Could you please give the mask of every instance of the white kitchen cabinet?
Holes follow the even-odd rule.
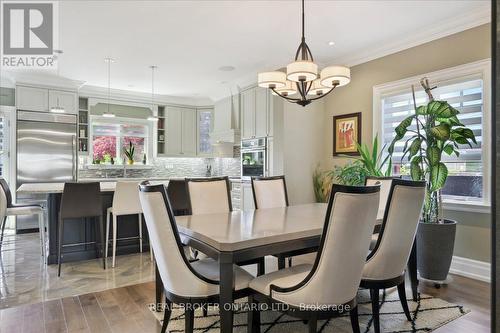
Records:
[[[196,109],[186,108],[182,108],[182,146],[181,155],[186,156],[195,156],[197,152],[196,145],[197,137],[197,114]]]
[[[255,209],[252,187],[250,182],[243,182],[241,186],[242,191],[241,193],[242,197],[241,200],[242,206],[241,210],[251,210]]]
[[[16,105],[19,110],[32,111],[49,112],[49,91],[48,89],[23,86],[16,86]]]
[[[243,91],[241,94],[241,117],[242,121],[241,134],[242,139],[250,139],[255,137],[255,126],[256,94],[255,88],[254,88]]]
[[[256,137],[264,137],[268,136],[268,113],[270,112],[268,100],[269,96],[268,90],[263,88],[257,87],[256,90],[256,99],[255,106],[256,104],[255,114],[255,128],[254,132]]]
[[[48,96],[49,110],[54,107],[58,106],[63,108],[67,114],[77,114],[78,110],[78,95],[74,92],[55,90],[48,90]]]
[[[178,107],[172,107],[168,106],[166,112],[166,155],[176,156],[181,155],[182,151],[182,109]]]

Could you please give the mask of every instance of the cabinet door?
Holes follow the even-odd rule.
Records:
[[[242,139],[247,139],[255,137],[255,110],[256,106],[255,101],[256,96],[255,95],[255,89],[250,89],[245,91],[241,93],[241,99],[242,97],[241,104],[242,108],[241,110],[242,126],[241,133]]]
[[[268,116],[269,104],[268,97],[269,93],[267,89],[256,87],[256,97],[255,120],[255,137],[264,137],[268,136]]]
[[[197,116],[196,109],[182,108],[182,146],[181,155],[194,156],[196,155],[196,149],[197,127]]]
[[[78,100],[77,98],[77,94],[72,92],[52,90],[49,90],[49,110],[53,107],[58,106],[64,108],[66,114],[77,114],[77,104]]]
[[[32,87],[20,86],[16,86],[16,101],[17,109],[31,111],[40,111],[45,112],[49,111],[48,102],[48,89],[36,88]]]
[[[175,107],[167,107],[166,117],[165,122],[166,120],[166,154],[169,155],[175,155],[173,156],[181,155],[182,149],[182,109]]]
[[[244,183],[241,185],[242,189],[242,210],[253,210],[255,206],[254,204],[252,188],[250,183]]]
[[[212,146],[210,140],[210,133],[213,127],[213,123],[214,109],[198,109],[197,112],[197,156],[210,156],[212,152]]]

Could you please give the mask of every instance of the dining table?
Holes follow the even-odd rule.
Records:
[[[218,261],[220,274],[219,293],[220,331],[224,333],[233,331],[233,293],[234,283],[233,264],[245,262],[276,254],[310,249],[314,251],[319,246],[327,209],[327,203],[311,203],[278,208],[271,208],[220,213],[193,215],[176,216],[176,222],[182,242]],[[157,303],[161,303],[161,292],[163,288],[159,274],[155,277],[157,282],[156,299]],[[380,216],[374,224],[381,223]]]

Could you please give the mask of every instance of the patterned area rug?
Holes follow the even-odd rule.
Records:
[[[403,313],[396,289],[388,289],[381,296],[381,308],[380,310],[381,332],[430,332],[464,315],[471,311],[458,304],[452,304],[438,298],[421,294],[418,302],[408,301],[413,320],[409,322]],[[265,333],[292,332],[307,332],[307,326],[301,320],[273,311],[266,311],[261,313],[261,332]],[[359,317],[361,332],[373,332],[371,313],[371,305],[368,291],[362,289],[358,295]],[[203,317],[201,309],[195,312],[195,332],[220,332],[220,325],[218,311],[210,309],[207,317]],[[352,333],[348,312],[347,314],[341,317],[319,322],[318,327],[319,332],[328,333],[332,332],[339,333]],[[184,316],[182,308],[174,306],[174,308],[167,331],[173,333],[184,332]],[[246,311],[236,312],[234,318],[234,332],[241,333],[246,332]],[[163,313],[152,310],[160,322],[163,318]]]

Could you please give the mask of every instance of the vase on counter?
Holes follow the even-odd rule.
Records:
[[[128,165],[133,165],[134,164],[134,160],[132,159],[128,159],[127,162]]]
[[[142,161],[143,165],[146,165],[147,163],[147,158],[145,153],[143,156],[143,160]]]

